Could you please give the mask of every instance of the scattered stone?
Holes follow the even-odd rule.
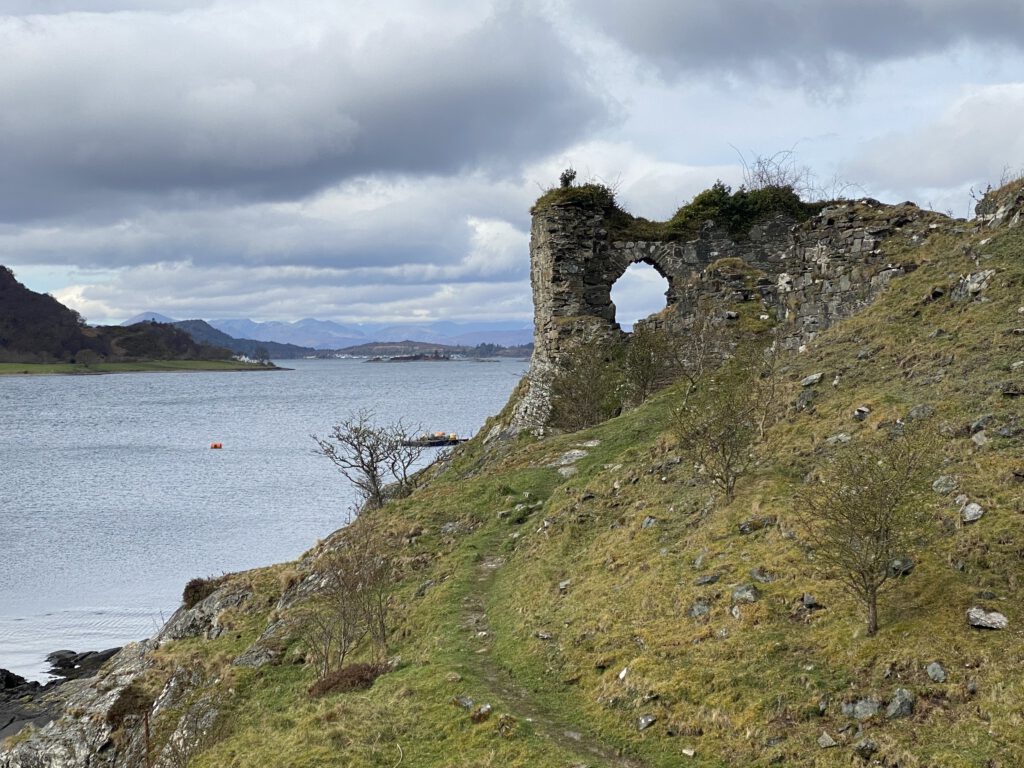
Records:
[[[909,717],[913,714],[916,700],[914,694],[904,688],[896,688],[886,710],[886,715],[888,719],[893,719]]]
[[[687,757],[695,757],[696,753],[696,750],[691,748],[683,748],[681,751],[682,754]]]
[[[866,360],[870,359],[874,356],[874,352],[869,348],[864,348],[859,350],[856,356],[856,360]]]
[[[949,494],[958,488],[958,480],[955,476],[949,475],[942,475],[935,480],[932,485],[932,489],[937,493],[942,494]]]
[[[732,599],[734,603],[753,603],[758,601],[761,594],[755,585],[749,584],[745,584],[735,588],[732,593]]]
[[[977,447],[985,447],[991,440],[991,439],[984,430],[983,430],[972,435],[971,440]]]
[[[461,532],[461,524],[456,521],[452,521],[443,524],[440,528],[440,532],[445,535],[454,535]]]
[[[558,474],[564,478],[570,478],[578,473],[578,469],[574,466],[565,466],[557,468]]]
[[[1003,396],[1014,398],[1024,396],[1024,387],[1016,383],[1007,383],[1002,387],[1001,392]]]
[[[822,610],[826,607],[818,601],[814,596],[808,593],[804,593],[800,600],[802,607],[808,611]]]
[[[867,697],[854,701],[850,701],[844,702],[841,706],[842,714],[848,717],[852,717],[858,720],[865,720],[878,714],[881,708],[881,703],[876,699]]]
[[[571,585],[571,579],[566,579],[558,583],[558,589],[560,593],[565,593]]]
[[[795,406],[798,411],[806,410],[811,405],[815,397],[815,393],[814,390],[806,389],[801,391],[796,401]]]
[[[472,721],[476,723],[481,723],[487,720],[491,715],[493,711],[492,705],[488,704],[482,704],[473,711],[470,716]]]
[[[910,556],[902,556],[892,560],[889,565],[889,574],[894,577],[904,577],[910,575],[914,569],[916,563]]]
[[[564,467],[575,463],[589,455],[587,451],[580,449],[571,449],[558,458],[551,466],[559,466]]]
[[[922,420],[934,415],[935,411],[934,407],[928,404],[918,404],[911,408],[906,417],[905,421],[918,420]]]
[[[1013,478],[1016,482],[1024,482],[1024,468],[1020,468],[1011,470],[1011,474]]]
[[[942,683],[946,682],[947,676],[945,669],[939,662],[932,662],[926,666],[926,672],[932,681],[938,683]]]
[[[1010,370],[1013,371],[1024,369],[1024,360],[1019,360],[1021,361],[1016,361],[1010,365]]]
[[[536,638],[543,641],[549,641],[554,637],[551,633],[544,631],[538,631],[534,634]]]
[[[750,577],[757,582],[764,584],[772,583],[776,578],[776,576],[765,569],[761,566],[758,566],[750,571]]]
[[[473,708],[475,703],[472,698],[463,695],[453,697],[451,701],[452,704],[461,708],[469,710]]]
[[[821,735],[818,737],[817,742],[820,748],[825,749],[832,748],[838,746],[838,742],[826,731],[823,731]]]
[[[702,586],[714,584],[719,581],[721,574],[717,573],[713,573],[700,576],[695,581],[696,586]]]
[[[511,737],[514,733],[518,725],[518,722],[515,717],[506,713],[499,716],[496,727],[500,735],[507,738]]]
[[[1002,630],[1007,628],[1009,623],[1007,617],[1002,613],[995,611],[987,611],[980,607],[972,607],[967,612],[967,621],[970,626],[981,629]]]
[[[738,320],[740,316],[738,312],[730,310],[725,311],[725,320]]]
[[[845,432],[841,432],[827,438],[824,442],[826,446],[832,446],[849,443],[852,439],[851,435]]]
[[[420,598],[424,597],[429,590],[437,583],[432,579],[428,579],[419,585],[414,595],[416,598]]]
[[[701,618],[707,616],[710,612],[710,605],[707,601],[701,600],[696,600],[691,606],[687,614],[692,618]]]
[[[646,516],[641,525],[641,529],[647,529],[653,526],[658,522],[657,519],[651,516]]]
[[[617,676],[619,681],[624,681],[628,675],[629,669],[628,667],[624,667]]]
[[[461,682],[462,678],[461,674],[453,671],[446,676],[446,680],[451,683],[456,683]]]
[[[969,432],[973,434],[981,431],[991,424],[994,418],[994,414],[986,414],[973,420],[969,426]]]
[[[961,518],[964,523],[972,523],[978,521],[984,515],[985,511],[980,505],[975,502],[970,502],[962,507],[960,514],[961,514]]]
[[[996,275],[995,270],[988,269],[962,277],[953,289],[951,295],[951,300],[956,303],[975,298],[985,290],[988,286],[992,276]]]
[[[746,535],[771,526],[776,525],[777,518],[773,516],[764,516],[750,519],[742,522],[737,526],[740,533]]]
[[[819,373],[812,374],[804,378],[800,382],[801,387],[808,387],[813,386],[819,383],[823,379],[824,374],[819,372]]]
[[[643,731],[645,730],[657,722],[658,717],[648,714],[639,717],[637,721],[637,727],[638,731]]]
[[[856,408],[853,413],[853,419],[857,421],[864,421],[871,412],[871,409],[867,406],[862,405]]]
[[[869,739],[862,739],[854,745],[853,749],[856,754],[864,760],[868,760],[878,751],[878,747],[877,743]]]

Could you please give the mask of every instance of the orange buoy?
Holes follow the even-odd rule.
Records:
[[[220,442],[214,442],[210,444],[210,448],[213,449],[222,449],[222,443]]]

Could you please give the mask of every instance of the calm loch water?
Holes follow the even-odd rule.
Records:
[[[296,370],[264,373],[191,373],[58,377],[0,377],[0,665],[25,676],[42,677],[45,654],[59,648],[91,651],[151,635],[179,604],[182,587],[189,578],[244,569],[294,558],[340,525],[352,496],[343,479],[324,458],[313,455],[310,433],[326,433],[331,425],[356,408],[372,408],[384,421],[401,417],[426,429],[472,434],[502,407],[527,366],[522,361],[371,364],[356,360],[302,361],[282,363]],[[224,444],[219,452],[208,447],[214,440]]]

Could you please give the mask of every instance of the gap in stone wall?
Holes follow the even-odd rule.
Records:
[[[615,320],[623,330],[629,332],[636,321],[641,320],[664,309],[667,305],[666,293],[669,288],[668,280],[659,273],[653,266],[643,263],[636,263],[629,266],[623,275],[611,287],[611,297],[616,309]]]

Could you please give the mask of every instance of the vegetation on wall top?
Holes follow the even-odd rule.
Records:
[[[675,241],[696,239],[707,222],[712,222],[736,240],[747,239],[753,226],[775,216],[784,215],[798,222],[806,220],[820,211],[826,202],[804,202],[793,186],[788,184],[749,188],[745,185],[734,191],[722,181],[718,181],[711,187],[698,194],[688,203],[679,208],[671,218],[661,223],[631,215],[618,204],[614,190],[606,185],[596,182],[551,188],[540,197],[531,209],[531,213],[554,207],[579,207],[601,212],[606,218],[610,232],[614,238],[659,241]]]

